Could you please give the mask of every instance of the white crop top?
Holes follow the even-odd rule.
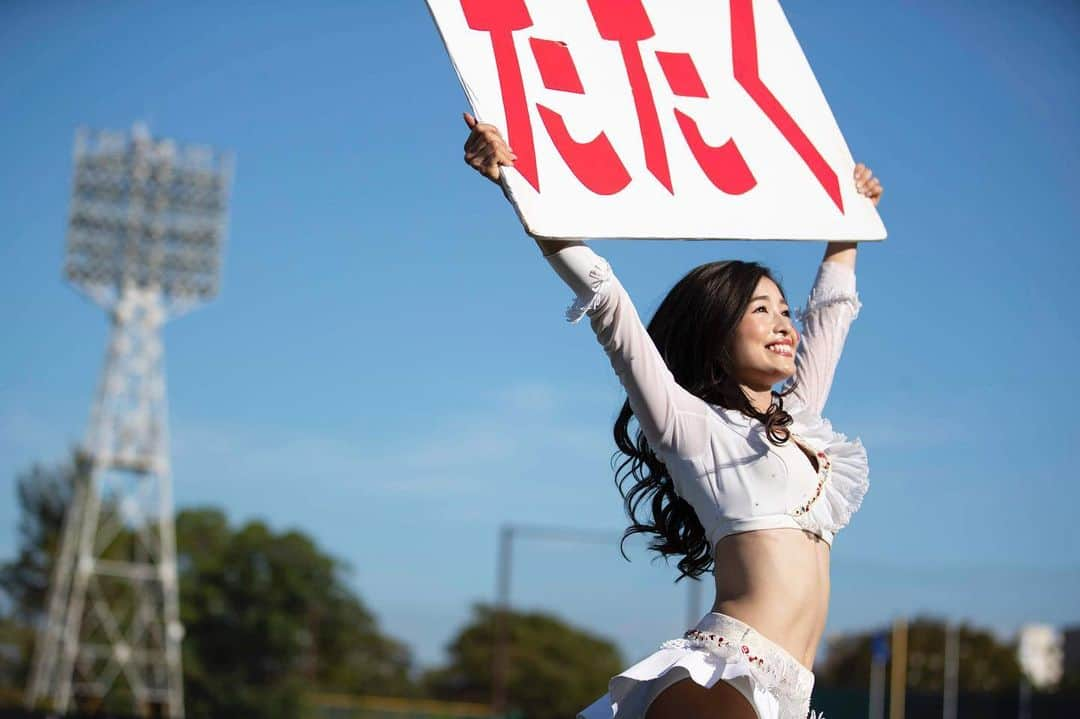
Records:
[[[861,503],[868,486],[868,460],[861,442],[835,432],[821,415],[849,327],[860,308],[853,269],[835,262],[822,263],[805,310],[799,313],[804,326],[796,357],[795,391],[785,399],[785,409],[792,415],[791,440],[778,447],[767,440],[763,424],[736,411],[706,403],[677,384],[609,264],[582,243],[567,247],[546,258],[577,296],[566,315],[572,323],[587,315],[628,397],[629,403],[651,448],[668,468],[677,493],[693,507],[712,544],[733,533],[774,528],[806,529],[830,544],[836,532],[846,525]],[[815,457],[817,469],[812,465],[806,451]]]

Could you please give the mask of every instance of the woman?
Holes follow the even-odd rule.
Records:
[[[609,265],[580,241],[536,240],[546,259],[577,296],[567,318],[575,322],[586,315],[628,395],[615,426],[616,445],[625,458],[616,474],[632,524],[626,534],[652,534],[651,549],[677,558],[682,577],[714,572],[716,597],[712,610],[691,630],[611,680],[608,693],[580,714],[581,719],[676,719],[705,716],[732,719],[804,719],[808,716],[814,656],[825,626],[829,593],[829,556],[832,539],[859,506],[867,488],[868,465],[862,445],[834,432],[821,415],[849,326],[861,307],[855,289],[856,243],[829,243],[803,316],[803,334],[796,330],[783,292],[766,267],[737,261],[709,263],[693,270],[668,293],[646,329]],[[466,115],[465,162],[497,183],[501,166],[512,166],[516,158],[496,128]],[[859,192],[877,204],[884,189],[861,163],[853,174]],[[630,418],[637,422],[636,439],[629,435]]]

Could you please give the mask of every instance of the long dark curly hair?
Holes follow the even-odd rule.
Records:
[[[737,327],[747,309],[760,279],[765,276],[781,287],[769,269],[755,262],[719,261],[694,268],[669,291],[647,326],[648,332],[678,384],[706,402],[736,411],[763,422],[768,440],[778,446],[789,440],[792,418],[783,408],[783,398],[794,389],[793,384],[781,393],[773,391],[773,401],[765,413],[754,408],[733,374],[733,341]],[[648,546],[664,557],[679,556],[677,581],[689,576],[695,578],[713,568],[713,553],[708,538],[692,507],[677,495],[668,469],[653,451],[639,427],[633,440],[629,424],[634,412],[626,400],[612,428],[617,449],[612,459],[615,479],[631,523],[622,536],[621,550],[626,558],[624,542],[635,534],[653,535]],[[638,518],[643,504],[651,510],[651,517]]]

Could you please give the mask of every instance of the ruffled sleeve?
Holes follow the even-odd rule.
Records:
[[[576,295],[566,314],[568,321],[576,322],[587,315],[594,331],[626,393],[636,419],[652,449],[659,454],[672,453],[685,458],[695,457],[703,453],[708,443],[707,420],[710,411],[704,402],[678,385],[640,319],[632,301],[606,261],[583,243],[570,245],[547,257],[548,263]]]
[[[817,451],[824,451],[831,462],[820,495],[808,512],[794,518],[803,528],[820,534],[830,541],[837,532],[848,524],[853,514],[859,509],[869,486],[868,477],[869,473],[868,456],[859,438],[849,440],[844,434],[835,431],[828,420],[807,408],[794,403],[789,411],[792,417],[791,431]]]
[[[612,272],[610,264],[581,242],[546,257],[560,278],[574,291],[575,298],[566,311],[566,320],[575,324],[591,311],[595,310],[604,299],[611,285]]]
[[[856,290],[855,274],[852,268],[838,262],[822,262],[805,308],[797,313],[804,327],[797,352],[794,396],[806,407],[816,414],[822,414],[851,323],[858,316],[861,306]]]

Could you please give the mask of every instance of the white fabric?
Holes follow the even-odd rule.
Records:
[[[836,432],[821,415],[850,324],[860,309],[853,270],[836,262],[822,263],[805,310],[801,314],[804,326],[796,357],[796,389],[784,405],[791,414],[793,441],[777,446],[768,441],[763,424],[738,412],[706,403],[677,384],[640,319],[631,300],[606,261],[581,242],[548,256],[549,263],[577,296],[567,316],[573,322],[586,315],[623,386],[634,414],[653,451],[666,465],[679,496],[689,502],[713,544],[731,533],[776,528],[802,528],[831,543],[836,532],[847,524],[859,506],[868,487],[868,461],[861,443]],[[799,444],[819,453],[816,470]]]
[[[720,681],[726,681],[738,690],[754,708],[759,719],[807,719],[814,675],[788,653],[743,622],[721,613],[709,612],[694,628],[700,635],[665,642],[660,649],[610,680],[608,693],[578,714],[578,719],[642,719],[653,701],[661,692],[677,682],[688,679],[705,688],[710,688]]]

